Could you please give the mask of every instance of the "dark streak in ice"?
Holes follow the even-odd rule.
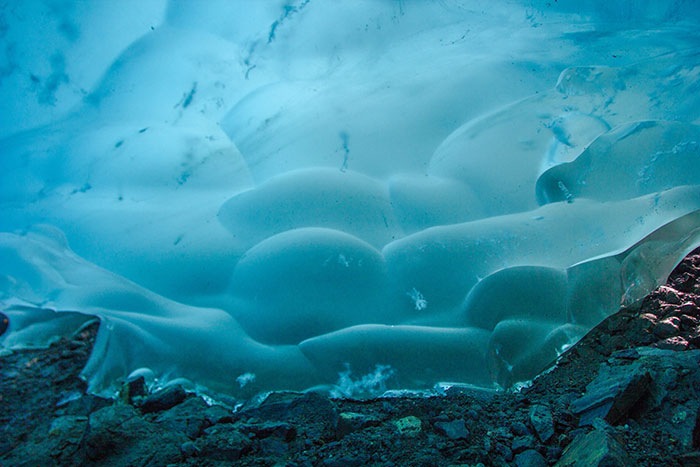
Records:
[[[349,149],[349,136],[344,130],[339,133],[342,143],[342,147],[344,151],[344,156],[342,164],[340,170],[341,172],[345,172],[348,167],[348,162],[350,150]]]
[[[270,31],[268,35],[267,43],[270,44],[275,38],[277,29],[289,18],[295,14],[299,12],[309,4],[311,0],[305,0],[301,2],[299,6],[289,5],[285,5],[279,19],[275,21],[271,24]]]
[[[194,82],[192,87],[189,93],[185,98],[184,102],[183,103],[183,108],[187,108],[191,103],[194,96],[196,92],[197,82]]]

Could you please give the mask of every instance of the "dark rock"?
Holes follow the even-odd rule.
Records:
[[[557,467],[632,467],[634,464],[626,452],[622,444],[615,439],[605,431],[600,429],[596,429],[587,434],[577,437],[567,448],[560,459],[554,466]]]
[[[79,397],[73,399],[61,401],[57,406],[56,415],[62,416],[65,415],[79,415],[86,416],[99,409],[112,404],[112,400],[88,394],[84,394]]]
[[[525,424],[521,422],[515,421],[517,422],[513,422],[510,426],[510,429],[513,434],[517,436],[524,436],[530,434],[529,430]]]
[[[77,449],[84,435],[88,426],[88,417],[84,416],[62,416],[53,420],[48,432],[48,436],[49,446],[46,446],[51,452],[54,457],[60,455],[62,451],[69,449]]]
[[[534,437],[530,435],[515,437],[511,445],[511,449],[514,454],[518,454],[526,450],[534,448],[536,444]]]
[[[692,451],[694,452],[685,453],[679,456],[679,460],[680,464],[684,467],[697,467],[700,463],[700,451]]]
[[[563,452],[561,448],[554,446],[548,446],[547,449],[546,454],[546,458],[549,464],[553,464],[554,463],[561,457],[562,453]]]
[[[466,427],[464,420],[454,420],[449,422],[438,422],[434,424],[435,431],[453,440],[464,439],[469,439],[469,432]]]
[[[232,411],[222,406],[218,405],[213,405],[206,408],[204,412],[204,417],[207,422],[210,426],[215,425],[221,423],[233,423],[235,419]]]
[[[492,450],[503,458],[507,463],[513,460],[514,456],[512,451],[509,447],[504,444],[500,443],[495,443]]]
[[[76,465],[82,465],[86,463],[85,455],[80,449],[81,443],[89,426],[87,416],[62,416],[54,419],[46,431],[40,428],[34,432],[29,439],[20,438],[22,442],[9,448],[9,455],[0,456],[0,465],[14,466],[57,465],[61,466]]]
[[[99,460],[108,456],[114,450],[126,444],[121,438],[127,438],[136,433],[146,433],[150,431],[147,423],[139,418],[137,413],[131,406],[123,405],[112,405],[99,410],[92,414],[89,420],[90,428],[85,441],[88,459]],[[121,427],[122,425],[126,425],[131,429],[125,433]]]
[[[135,409],[129,405],[117,404],[100,409],[89,416],[89,427],[82,442],[88,459],[94,462],[106,463],[107,458],[109,465],[133,465],[139,459],[149,459],[149,465],[166,465],[176,463],[182,459],[182,455],[178,447],[188,440],[183,434],[164,431],[143,419]]]
[[[1,311],[0,314],[0,336],[5,333],[9,326],[9,317],[3,313]]]
[[[388,402],[384,401],[383,403],[382,401],[381,407],[382,411],[388,413],[388,414],[392,414],[396,413],[396,409],[393,405]]]
[[[361,430],[370,427],[380,425],[380,420],[375,417],[352,412],[344,412],[339,415],[337,424],[336,435],[339,440],[349,433]]]
[[[193,440],[200,436],[204,429],[212,425],[206,418],[206,409],[208,408],[205,402],[199,397],[192,397],[182,403],[177,405],[169,410],[160,412],[154,420],[159,425],[171,431],[180,432],[186,434],[189,438]]]
[[[471,408],[465,412],[465,417],[471,420],[478,420],[479,418],[479,414],[475,409]]]
[[[195,457],[199,452],[199,450],[195,444],[191,441],[187,441],[180,446],[180,449],[182,453],[185,457]]]
[[[124,384],[120,392],[120,396],[122,400],[127,403],[134,404],[136,398],[142,397],[146,395],[146,386],[145,379],[143,376],[139,376],[131,379]]]
[[[592,425],[595,418],[600,418],[613,425],[625,419],[629,411],[635,403],[647,394],[651,381],[651,377],[648,371],[642,369],[637,366],[620,366],[610,367],[603,364],[598,375],[586,388],[586,392],[583,396],[572,403],[570,408],[574,414],[580,415],[579,426]]]
[[[260,441],[259,446],[259,455],[265,457],[280,457],[288,453],[289,448],[288,444],[279,438],[271,437],[270,438],[266,438]]]
[[[252,407],[245,408],[238,413],[238,417],[253,417],[269,421],[279,421],[291,423],[297,426],[304,426],[306,435],[312,438],[335,438],[338,416],[338,410],[334,403],[324,396],[315,392],[301,393],[272,393],[261,403]]]
[[[559,412],[557,419],[555,421],[555,430],[561,432],[565,431],[569,431],[574,428],[578,426],[578,418],[571,413],[567,411]]]
[[[639,354],[636,349],[624,349],[613,352],[611,356],[614,358],[629,360],[635,360],[639,358]]]
[[[615,335],[611,337],[610,342],[610,348],[615,350],[619,349],[623,349],[627,344],[629,340],[627,336],[623,335]]]
[[[578,399],[580,396],[578,393],[574,392],[566,392],[563,394],[558,398],[560,403],[567,406],[571,404],[574,400]],[[568,412],[567,415],[568,417]]]
[[[263,439],[271,437],[280,439],[286,442],[290,442],[296,438],[296,429],[287,423],[273,422],[263,422],[263,423],[251,425],[243,425],[239,427],[240,431],[246,434],[251,434],[258,439]]]
[[[554,425],[551,410],[546,405],[537,404],[530,407],[529,416],[530,423],[540,441],[546,443],[551,439],[554,434]]]
[[[208,428],[200,438],[195,442],[196,446],[199,450],[199,456],[213,460],[230,462],[239,460],[243,456],[251,451],[252,441],[245,435],[230,425],[216,425],[218,426]]]
[[[649,412],[649,417],[636,417],[641,429],[648,431],[659,430],[667,434],[677,441],[685,449],[690,449],[698,445],[700,430],[698,422],[698,412],[700,412],[700,401],[695,395],[700,387],[700,372],[697,371],[700,364],[700,350],[691,350],[684,352],[680,352],[655,348],[640,349],[645,364],[654,375],[653,383],[649,396],[644,402],[643,412]]]
[[[141,411],[144,413],[149,413],[167,410],[183,402],[186,397],[186,391],[179,385],[173,385],[158,391],[146,397],[140,406]]]
[[[517,467],[545,467],[548,465],[546,459],[537,451],[533,449],[529,449],[515,456],[515,463]]]
[[[572,430],[568,433],[568,435],[569,441],[573,441],[573,439],[575,439],[579,436],[585,435],[588,431],[586,428],[577,428]]]
[[[650,329],[657,324],[657,318],[655,315],[648,313],[643,313],[636,318],[633,326],[633,330],[638,331],[642,331]]]

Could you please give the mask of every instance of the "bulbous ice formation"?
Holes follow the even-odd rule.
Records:
[[[650,2],[617,9],[605,2],[177,2],[136,6],[129,38],[106,35],[111,63],[62,61],[86,49],[97,50],[87,25],[96,18],[109,22],[106,7],[88,6],[84,12],[46,13],[47,21],[75,26],[75,34],[55,39],[62,49],[54,57],[40,53],[0,65],[0,95],[19,95],[33,116],[9,108],[18,118],[12,122],[4,115],[0,155],[0,311],[9,318],[9,328],[0,338],[3,348],[44,345],[98,317],[102,323],[94,350],[83,373],[92,392],[111,394],[132,373],[149,371],[161,382],[184,377],[195,384],[245,397],[273,389],[303,389],[347,381],[348,374],[386,378],[384,387],[427,388],[440,381],[506,385],[531,378],[588,330],[622,304],[632,306],[663,280],[677,262],[700,243],[700,56],[697,54],[698,14],[690,5],[665,8]],[[7,40],[18,41],[27,26],[19,16],[8,23]],[[28,15],[42,13],[43,3],[22,3]],[[79,100],[65,87],[81,83],[87,89]],[[146,27],[140,21],[138,8],[159,20]],[[18,84],[18,75],[30,75],[34,89]],[[58,107],[40,116],[37,109]]]

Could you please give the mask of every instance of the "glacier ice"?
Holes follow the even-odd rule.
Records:
[[[501,386],[528,379],[620,305],[632,306],[662,281],[680,259],[700,243],[700,10],[690,2],[534,0],[482,1],[208,1],[206,6],[181,0],[133,2],[118,16],[108,4],[29,1],[0,4],[0,95],[7,104],[0,119],[0,307],[11,323],[0,339],[3,349],[45,345],[98,319],[101,323],[95,348],[82,374],[92,392],[111,395],[130,374],[152,374],[161,384],[183,377],[199,386],[246,397],[265,391],[335,385],[347,393],[394,388],[429,388],[439,381]]]

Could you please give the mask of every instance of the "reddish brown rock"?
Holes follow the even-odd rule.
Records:
[[[680,318],[676,317],[671,317],[658,322],[653,328],[653,333],[658,337],[664,339],[671,337],[676,336],[680,333]]]
[[[660,301],[671,304],[680,305],[682,302],[679,292],[670,287],[666,286],[661,286],[657,289],[656,294],[660,300]]]
[[[696,303],[692,302],[686,302],[679,306],[679,311],[684,314],[689,315],[697,316],[700,312],[700,308]]]
[[[689,342],[684,338],[679,336],[675,336],[663,340],[654,345],[660,349],[683,351],[689,349]]]
[[[678,315],[680,314],[679,309],[679,305],[667,304],[662,304],[659,311],[659,316],[662,317],[667,317],[673,315]]]
[[[700,324],[700,320],[699,320],[693,316],[687,315],[688,314],[684,314],[680,316],[681,324],[682,328],[689,329],[693,329],[697,328]]]
[[[657,324],[657,317],[650,313],[643,313],[636,318],[632,323],[631,328],[632,333],[635,334],[642,333],[651,329]]]
[[[696,347],[700,347],[700,330],[695,329],[697,330],[694,331],[689,335],[687,337],[688,342]]]

